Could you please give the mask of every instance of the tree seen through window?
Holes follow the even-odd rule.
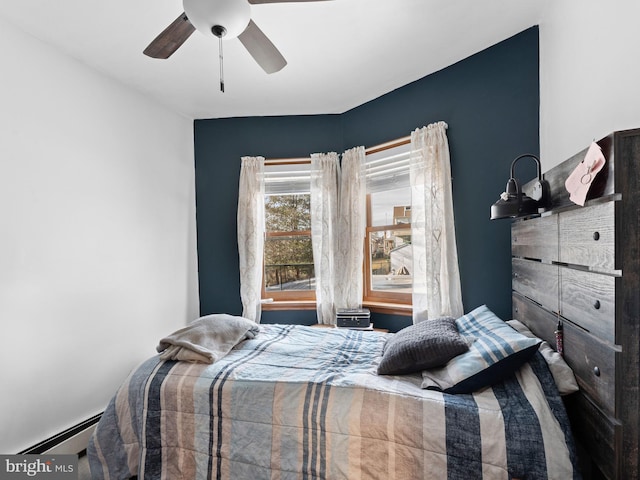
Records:
[[[315,287],[313,261],[313,255],[311,242],[310,199],[310,194],[288,194],[284,195],[270,195],[265,198],[265,218],[266,234],[264,250],[265,280],[265,290],[270,293],[281,291],[313,291]]]

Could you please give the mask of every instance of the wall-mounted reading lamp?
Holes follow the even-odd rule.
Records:
[[[502,193],[499,200],[491,206],[491,220],[506,218],[512,218],[532,215],[540,213],[546,206],[546,199],[548,188],[542,178],[541,171],[541,167],[539,158],[531,154],[523,154],[514,159],[511,165],[510,176],[506,186],[506,191]],[[532,196],[530,197],[524,194],[514,175],[515,165],[521,158],[529,157],[535,159],[537,170],[537,179],[533,186]]]

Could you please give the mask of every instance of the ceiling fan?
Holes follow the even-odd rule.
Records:
[[[221,91],[225,91],[222,75],[222,38],[233,38],[237,37],[257,63],[268,74],[274,73],[282,69],[287,63],[283,56],[251,18],[251,5],[259,4],[322,1],[326,0],[183,0],[184,12],[154,39],[143,52],[147,56],[160,59],[167,59],[187,40],[196,29],[207,35],[211,34],[219,39],[221,74]]]

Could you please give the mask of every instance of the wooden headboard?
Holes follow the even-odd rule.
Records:
[[[586,155],[587,148],[544,174],[544,178],[549,183],[551,197],[550,208],[538,217],[515,220],[512,225],[513,317],[523,322],[537,335],[554,345],[557,322],[562,322],[564,335],[564,357],[576,375],[581,391],[564,398],[587,478],[627,479],[639,478],[640,340],[640,129],[615,132],[598,141],[607,162],[591,186],[585,205],[581,207],[571,202],[563,182]]]

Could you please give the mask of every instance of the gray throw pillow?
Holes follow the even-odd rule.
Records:
[[[435,319],[426,320],[402,329],[388,340],[384,346],[382,359],[378,367],[377,373],[383,375],[398,375],[412,373],[443,365],[453,358],[467,351],[469,346],[459,333],[455,318],[450,317],[444,317]]]
[[[541,339],[527,337],[517,332],[484,305],[455,320],[459,331],[464,338],[472,339],[468,351],[452,359],[443,367],[426,370],[422,372],[423,379],[422,388],[442,391],[455,394],[470,393],[502,381],[516,371],[537,352]]]

